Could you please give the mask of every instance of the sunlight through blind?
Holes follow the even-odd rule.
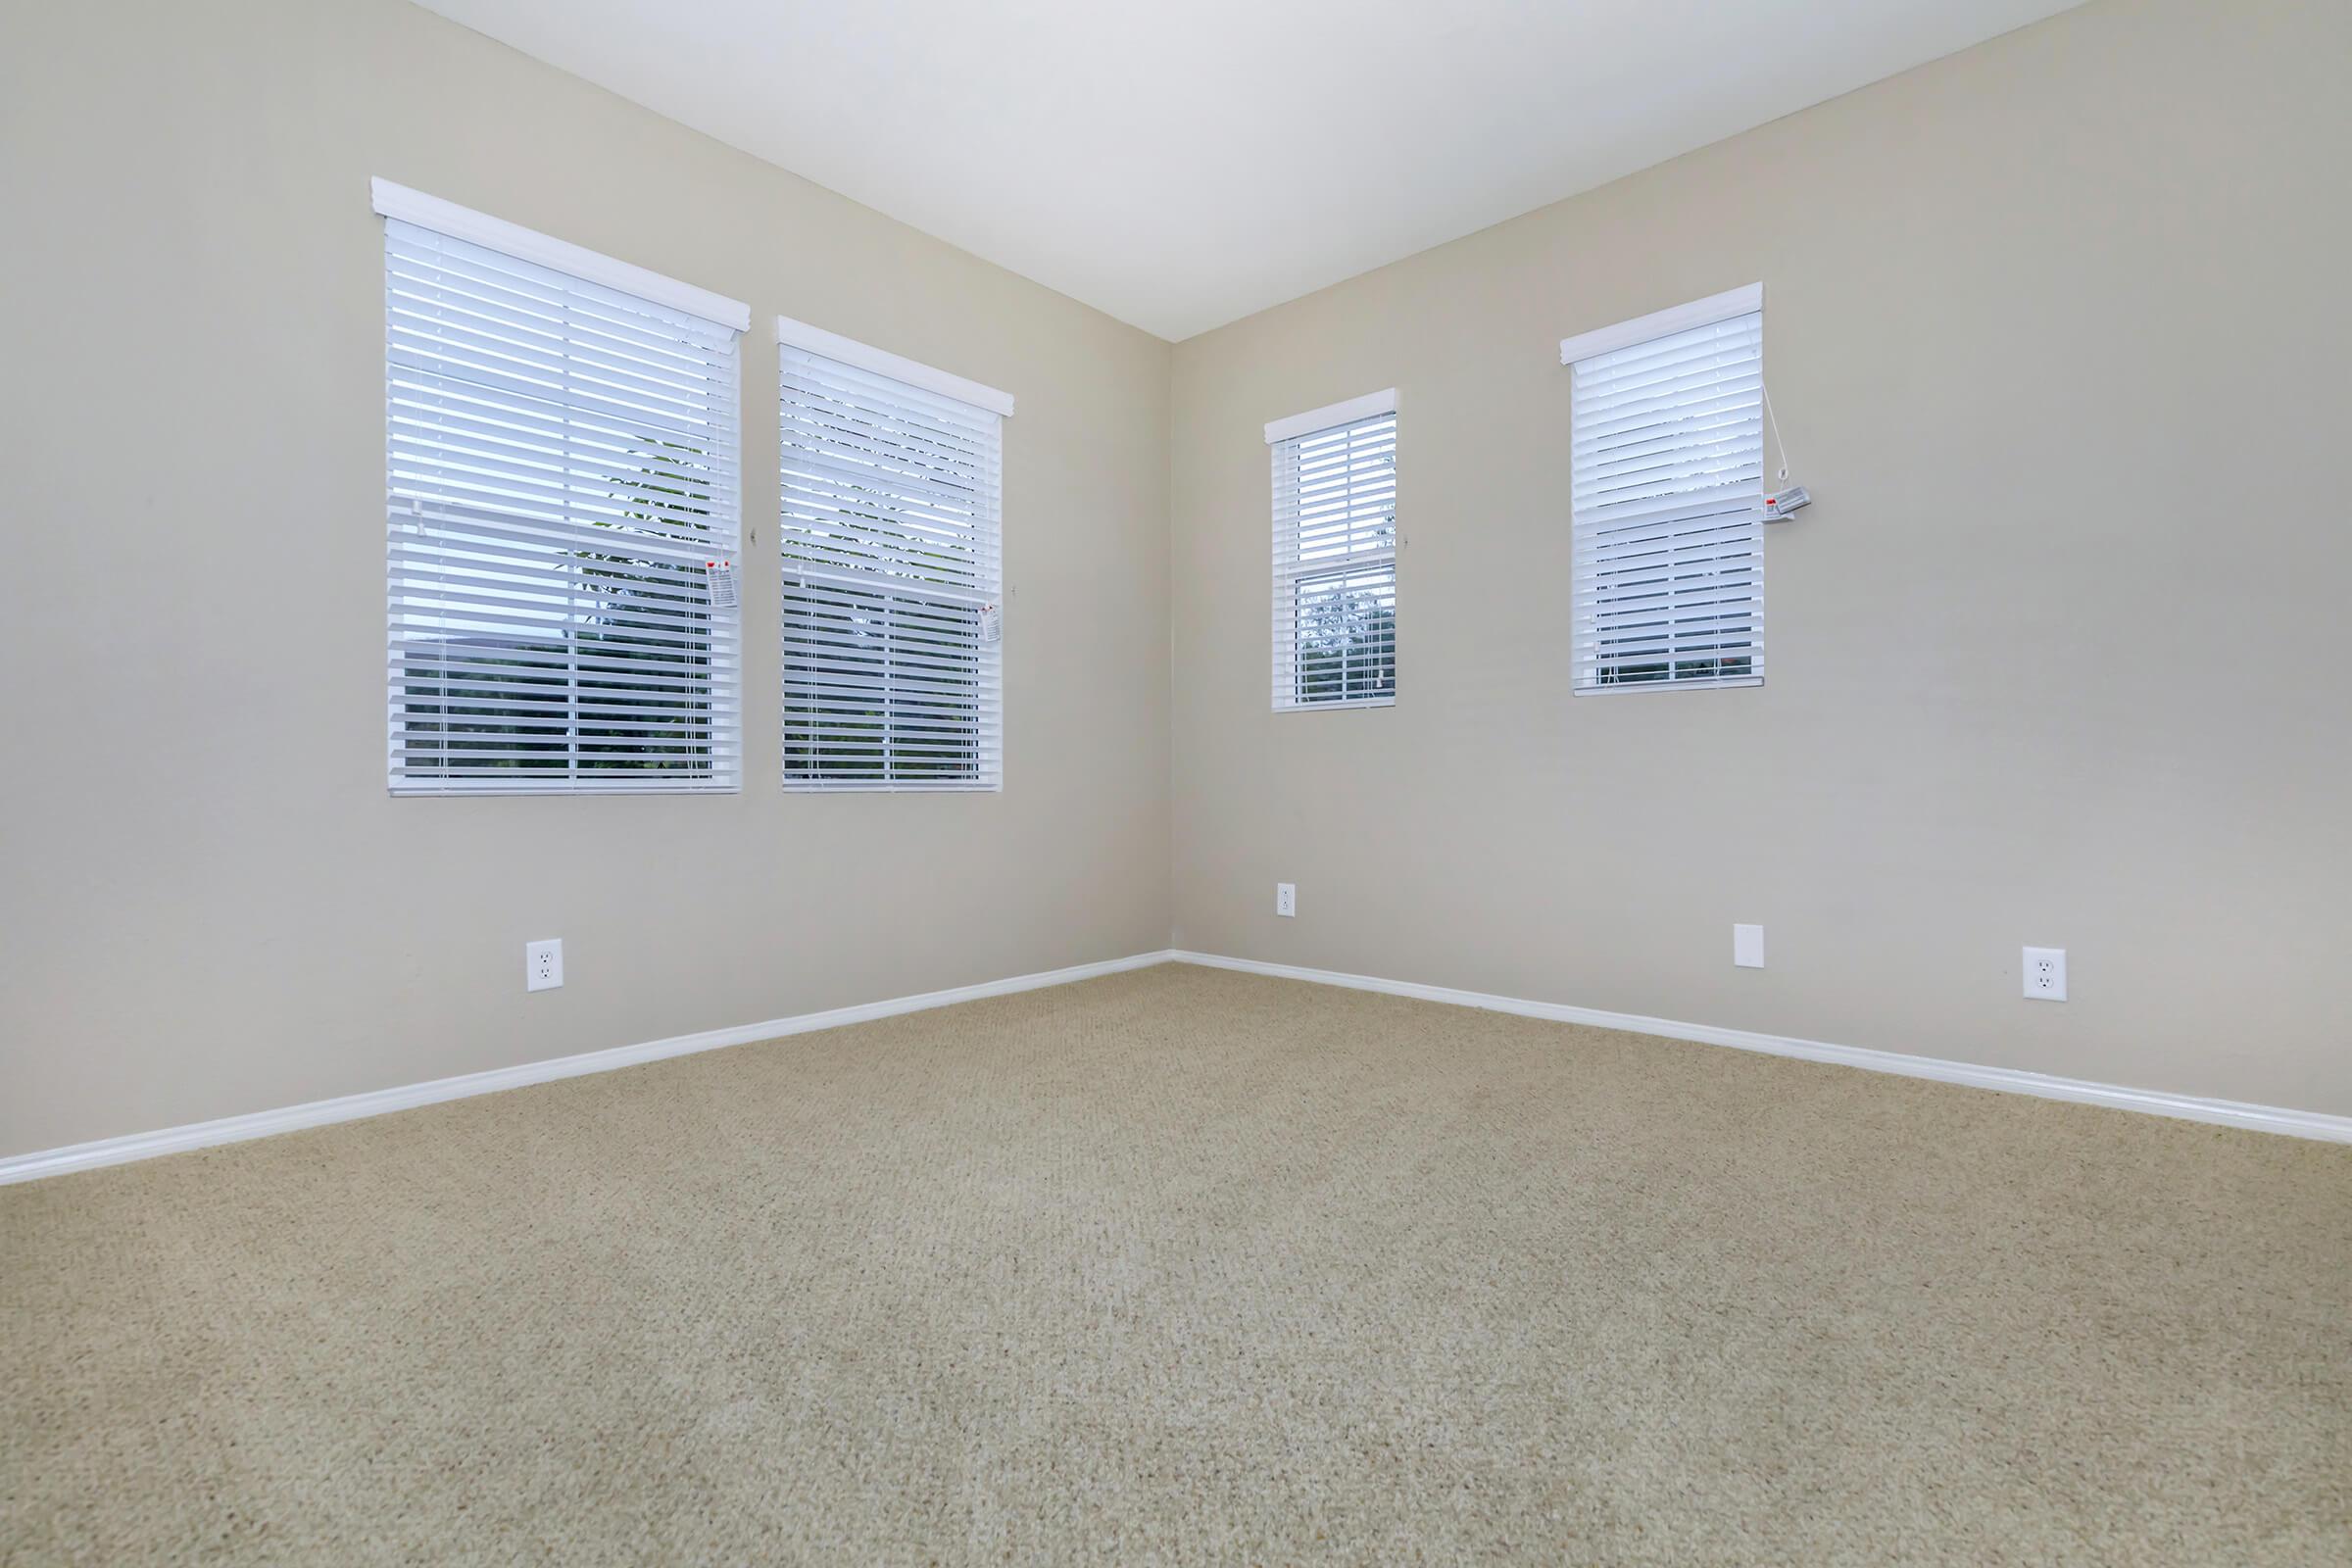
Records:
[[[720,323],[410,222],[385,220],[390,787],[398,794],[733,790],[740,774],[739,627],[727,567],[739,554],[738,334]]]
[[[1621,343],[1577,356],[1577,339],[1562,348],[1572,367],[1572,680],[1577,693],[1658,685],[1715,687],[1758,684],[1763,680],[1762,315],[1754,309]],[[1712,313],[1695,306],[1649,321]],[[1612,334],[1641,330],[1639,321]]]
[[[1272,450],[1273,530],[1273,705],[1277,710],[1329,706],[1392,704],[1396,691],[1396,420],[1394,391],[1267,426]]]
[[[995,789],[1002,780],[1001,558],[1001,415],[994,410],[788,343],[781,345],[783,775],[787,789]]]

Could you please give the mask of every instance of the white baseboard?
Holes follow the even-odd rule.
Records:
[[[2336,1143],[2352,1143],[2352,1117],[2181,1095],[1766,1034],[1339,972],[1176,950],[1169,956],[1177,961],[1464,1005],[1550,1020],[1578,1023],[2055,1100],[2087,1103]]]
[[[1171,960],[1701,1043],[2056,1100],[2082,1102],[2352,1145],[2352,1117],[2180,1095],[1975,1064],[1284,964],[1170,949],[912,996],[710,1031],[0,1158],[0,1185],[222,1145],[703,1052],[1066,983]]]
[[[762,1041],[986,998],[1054,986],[1169,961],[1170,953],[1159,951],[961,987],[636,1044],[296,1105],[0,1158],[0,1185],[149,1158],[639,1064],[672,1056]]]

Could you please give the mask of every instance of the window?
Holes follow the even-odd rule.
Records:
[[[739,635],[732,573],[739,528],[738,331],[749,324],[746,307],[379,180],[374,205],[385,220],[389,785],[398,794],[734,790],[740,782]]]
[[[1562,342],[1562,362],[1572,368],[1572,689],[1579,694],[1645,686],[1715,687],[1761,684],[1764,673],[1762,623],[1762,288],[1759,284]]]
[[[1396,572],[1397,540],[1396,495],[1396,394],[1392,389],[1266,425],[1266,438],[1272,448],[1273,526],[1273,706],[1277,710],[1322,707],[1394,705],[1396,694]]]
[[[782,764],[787,789],[997,789],[1002,782],[1001,420],[1014,410],[1010,396],[788,319],[780,319],[782,641]]]

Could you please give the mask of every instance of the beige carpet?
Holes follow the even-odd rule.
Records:
[[[12,1563],[1354,1562],[2343,1564],[2352,1560],[2352,1151],[1204,969],[1166,967],[0,1192],[0,1559]]]

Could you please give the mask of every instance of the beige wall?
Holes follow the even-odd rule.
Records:
[[[0,412],[8,454],[0,875],[0,1155],[1164,947],[1168,922],[1167,345],[399,1],[9,5],[0,63]],[[369,211],[368,176],[378,174],[750,302],[757,324],[744,343],[746,523],[776,514],[773,314],[804,318],[1016,393],[1005,434],[1007,782],[1002,795],[785,797],[777,783],[776,580],[747,577],[746,787],[727,798],[390,800],[384,791],[381,224]],[[564,938],[567,986],[526,997],[519,981],[524,940]]]
[[[2185,1092],[2352,1112],[2352,1038],[2342,995],[2352,727],[2336,671],[2352,536],[2335,471],[2351,416],[2346,96],[2352,8],[2102,3],[1168,350],[1166,345],[395,0],[17,7],[0,66],[0,423],[10,447],[0,855],[0,1155],[1143,951],[1179,946]],[[1008,782],[1003,795],[785,797],[775,785],[774,578],[747,579],[746,789],[719,798],[390,800],[382,782],[380,257],[375,173],[1006,388]],[[1775,398],[1818,505],[1768,543],[1768,687],[1569,699],[1557,587],[1568,565],[1562,335],[1761,278]],[[1269,712],[1266,419],[1393,383],[1402,391],[1401,702],[1388,711]],[[746,523],[773,516],[773,348],[760,328],[744,340]],[[2068,947],[2076,1000],[2054,1007],[2016,999],[2018,945]],[[567,987],[526,997],[519,945],[564,936]],[[1766,923],[1771,968],[1732,969],[1727,925]],[[1300,884],[1298,919],[1270,914],[1275,880]],[[616,873],[595,848],[626,838],[640,863]]]
[[[2097,4],[1178,346],[1174,372],[1175,935],[1179,947],[2340,1114],[2352,1110],[2352,1006],[2346,1000],[2352,720],[2343,675],[2352,533],[2344,500],[2352,148],[2352,6],[2314,4]],[[1767,542],[1768,686],[1569,698],[1561,587],[1568,568],[1566,335],[1761,279],[1774,402],[1818,504]],[[1392,384],[1400,390],[1399,703],[1385,711],[1269,712],[1267,420]],[[2067,947],[2075,1000],[2055,1006],[2018,998],[2021,944]],[[1769,969],[1731,967],[1732,922],[1767,925]],[[1275,881],[1298,883],[1298,917],[1272,915]]]

